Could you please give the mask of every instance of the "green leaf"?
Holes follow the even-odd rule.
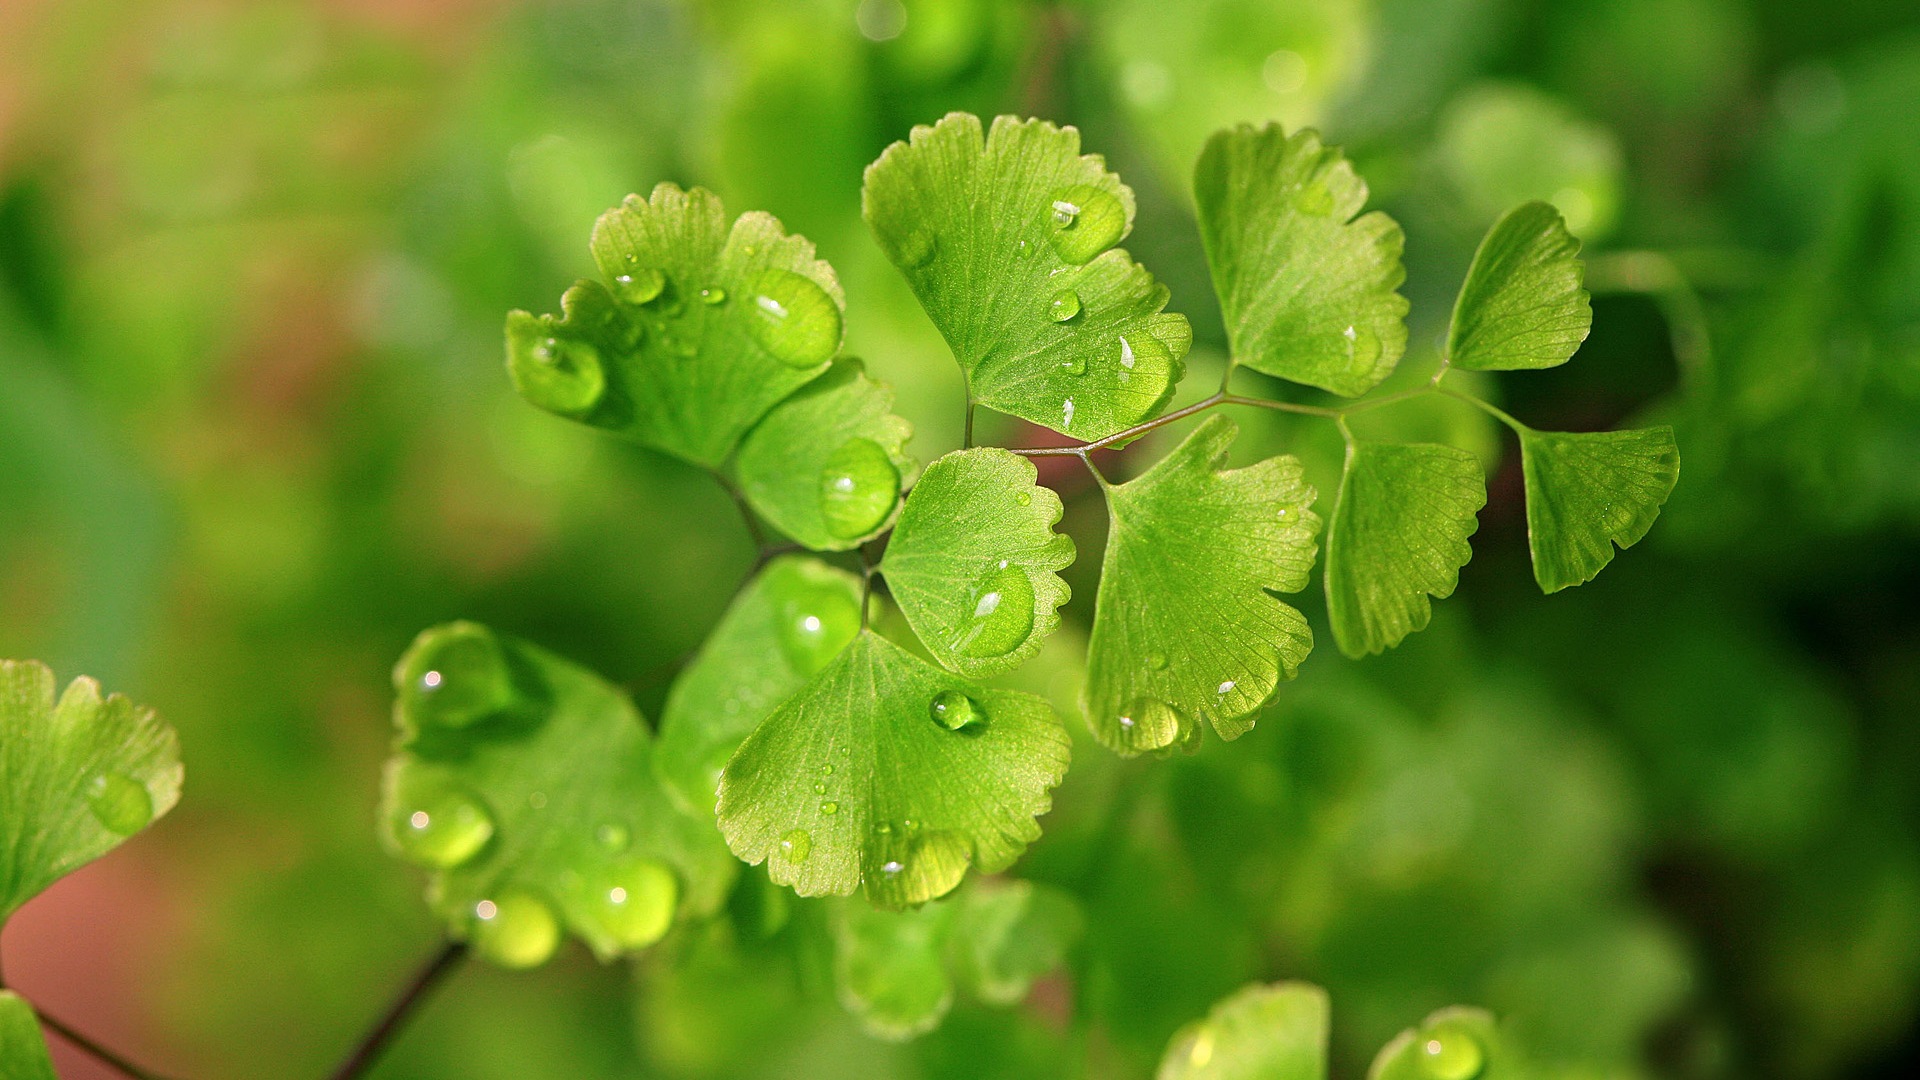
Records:
[[[1071,893],[1021,880],[998,881],[985,879],[976,882],[954,901],[958,909],[948,953],[955,972],[976,997],[990,1005],[1011,1006],[1025,999],[1034,980],[1058,968],[1084,931],[1084,914]]]
[[[58,1080],[35,1013],[25,1000],[12,991],[0,990],[0,1075],[10,1080]]]
[[[1407,301],[1396,292],[1406,277],[1401,258],[1405,240],[1398,224],[1379,210],[1355,217],[1367,201],[1368,188],[1337,148],[1323,146],[1318,133],[1308,128],[1288,137],[1277,123],[1259,129],[1244,125],[1216,133],[1208,142],[1196,166],[1195,193],[1206,254],[1236,361],[1254,370],[1348,396],[1362,395],[1389,375],[1405,351]]]
[[[1379,1051],[1368,1072],[1368,1080],[1513,1080],[1531,1073],[1501,1037],[1492,1016],[1482,1009],[1454,1006],[1433,1012],[1419,1027],[1404,1030]]]
[[[634,194],[597,221],[590,246],[605,282],[581,281],[565,292],[560,318],[513,311],[506,327],[509,372],[519,392],[534,404],[710,468],[719,466],[749,428],[781,400],[823,372],[841,344],[844,297],[832,269],[803,237],[786,235],[777,219],[759,212],[745,213],[728,227],[721,201],[705,189],[660,184],[646,201]]]
[[[1525,480],[1529,541],[1536,579],[1543,592],[1550,593],[1589,581],[1614,557],[1614,546],[1630,547],[1647,533],[1678,480],[1679,458],[1672,427],[1589,433],[1556,433],[1519,429]]]
[[[1057,609],[1069,599],[1069,588],[1056,572],[1071,564],[1076,554],[1072,539],[1053,531],[1064,510],[1056,493],[1036,484],[1037,470],[1030,460],[997,447],[952,452],[931,464],[911,491],[879,567],[892,595],[933,658],[949,669],[976,678],[1011,670],[1030,658],[1059,623]]]
[[[734,750],[757,725],[831,662],[860,632],[861,581],[855,576],[806,556],[784,556],[770,562],[737,596],[689,665],[676,680],[665,704],[653,766],[671,794],[687,809],[703,817],[713,813],[721,771]]]
[[[1157,414],[1182,376],[1192,330],[1182,315],[1163,313],[1170,293],[1124,251],[1112,249],[1131,229],[1135,211],[1133,194],[1097,155],[1081,155],[1078,130],[1000,115],[983,139],[981,120],[972,114],[951,113],[933,126],[914,127],[908,141],[894,143],[866,170],[864,214],[883,250],[905,277],[961,365],[973,401],[1078,438],[1096,440]]]
[[[674,920],[710,914],[723,902],[737,870],[708,820],[680,811],[652,772],[652,737],[627,696],[589,672],[526,642],[463,621],[424,630],[396,667],[398,749],[387,767],[382,816],[384,839],[396,853],[433,871],[428,900],[455,938],[471,940],[482,955],[506,967],[535,967],[553,955],[564,929],[581,938],[602,960],[648,946],[664,934]]]
[[[1315,497],[1295,457],[1273,457],[1241,470],[1221,469],[1238,429],[1231,420],[1214,415],[1155,467],[1131,482],[1106,488],[1111,524],[1089,646],[1089,675],[1083,704],[1092,729],[1104,745],[1129,755],[1199,738],[1198,721],[1207,719],[1223,739],[1235,739],[1254,725],[1250,718],[1296,670],[1313,645],[1311,631],[1302,614],[1272,594],[1304,589],[1314,558],[1320,519],[1310,508]]]
[[[788,537],[813,550],[848,550],[880,533],[891,522],[915,463],[902,449],[913,433],[909,422],[892,414],[893,392],[866,378],[858,360],[841,360],[824,375],[773,408],[743,439],[734,466],[740,487],[753,509]]]
[[[1581,242],[1569,233],[1559,211],[1545,202],[1528,202],[1510,211],[1491,228],[1479,247],[1457,299],[1448,338],[1448,355],[1453,366],[1468,370],[1526,370],[1550,368],[1568,361],[1586,338],[1593,320],[1587,291],[1583,288],[1584,264],[1577,258]]]
[[[1040,832],[1034,818],[1051,808],[1050,791],[1066,773],[1070,741],[1047,702],[1030,694],[981,688],[945,673],[870,632],[865,632],[799,694],[781,706],[744,741],[722,774],[718,812],[721,829],[734,853],[751,865],[767,861],[772,879],[804,895],[849,894],[863,882],[873,902],[894,909],[939,897],[959,883],[969,863],[988,873],[1004,870]]]
[[[63,876],[109,852],[176,805],[183,774],[176,734],[150,710],[117,693],[103,698],[97,681],[77,677],[56,700],[54,674],[41,662],[0,660],[0,746],[4,751],[4,768],[0,768],[0,926],[23,904]]]
[[[1477,513],[1486,501],[1485,479],[1475,456],[1464,450],[1436,444],[1390,444],[1358,442],[1349,444],[1337,503],[1326,539],[1325,583],[1331,628],[1342,653],[1355,658],[1387,649],[1429,624],[1430,597],[1444,598],[1452,594],[1460,569],[1473,555],[1468,540],[1477,527]]]
[[[870,1035],[892,1041],[904,1041],[935,1029],[950,1009],[954,996],[954,985],[943,956],[955,914],[955,903],[937,901],[904,911],[880,910],[858,900],[838,904],[834,927],[834,977],[839,1000]]]
[[[1294,982],[1269,985],[1250,985],[1215,1004],[1205,1019],[1187,1025],[1172,1038],[1156,1073],[1156,1080],[1322,1080],[1326,1077],[1329,1007],[1326,991],[1309,984]]]

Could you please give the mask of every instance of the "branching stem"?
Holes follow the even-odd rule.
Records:
[[[76,1048],[133,1080],[166,1080],[163,1076],[135,1064],[124,1057],[79,1033],[64,1023],[36,1008],[36,1012],[42,1025]]]
[[[436,986],[454,970],[467,953],[467,946],[460,942],[449,942],[420,970],[349,1056],[331,1075],[331,1080],[355,1080],[368,1072]]]

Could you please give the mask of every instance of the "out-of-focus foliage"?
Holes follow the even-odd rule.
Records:
[[[1554,1075],[1800,1076],[1910,1072],[1920,991],[1920,621],[1920,472],[1920,16],[1891,0],[1315,0],[1030,4],[1001,0],[543,0],[433,4],[35,0],[0,10],[0,655],[39,655],[151,701],[180,729],[195,771],[187,806],[115,858],[144,859],[182,921],[137,980],[94,992],[147,1010],[188,1075],[320,1075],[438,932],[374,839],[390,663],[420,627],[466,616],[535,641],[628,687],[658,716],[675,663],[717,623],[754,557],[723,492],[691,468],[529,409],[510,388],[498,338],[503,310],[552,311],[554,284],[596,272],[582,239],[603,210],[662,181],[707,187],[812,239],[846,291],[846,348],[893,390],[922,461],[961,445],[960,378],[942,339],[861,219],[860,172],[890,141],[953,110],[1029,113],[1076,125],[1135,190],[1129,246],[1193,323],[1186,387],[1209,388],[1226,349],[1188,186],[1193,159],[1216,127],[1278,119],[1342,145],[1408,235],[1409,354],[1387,389],[1430,375],[1453,297],[1482,234],[1515,201],[1550,201],[1583,243],[1594,330],[1573,364],[1474,382],[1523,423],[1557,431],[1671,424],[1687,473],[1643,543],[1593,582],[1543,600],[1529,581],[1519,445],[1484,415],[1443,399],[1353,417],[1364,439],[1468,446],[1492,472],[1471,564],[1426,631],[1359,665],[1324,649],[1241,740],[1184,758],[1120,760],[1076,731],[1075,766],[1017,874],[1078,904],[1085,933],[1012,1009],[961,992],[938,1028],[906,1044],[874,1042],[843,1008],[837,914],[744,870],[723,914],[678,927],[627,971],[573,950],[535,974],[463,971],[418,1019],[381,1074],[427,1078],[1149,1076],[1173,1033],[1247,982],[1305,978],[1330,990],[1335,1067],[1354,1076],[1392,1036],[1456,1000],[1489,1007]],[[1076,708],[1105,519],[1083,473],[1047,466],[1081,560],[1064,574],[1075,598],[1016,686]],[[1300,418],[1248,413],[1234,464],[1293,452],[1319,492],[1339,490],[1340,439]],[[982,417],[994,442],[1040,438],[1030,427]],[[1309,589],[1300,608],[1323,636],[1328,613]],[[1119,457],[1118,481],[1158,450]]]

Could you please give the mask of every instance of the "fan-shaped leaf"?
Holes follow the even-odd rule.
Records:
[[[1520,432],[1526,492],[1529,541],[1536,579],[1542,590],[1550,593],[1591,580],[1613,558],[1615,545],[1624,549],[1639,541],[1650,528],[1678,479],[1679,458],[1672,428],[1662,427],[1591,433]]]
[[[1454,367],[1470,370],[1544,369],[1567,362],[1587,337],[1592,319],[1588,292],[1583,288],[1584,265],[1577,257],[1581,242],[1570,234],[1559,211],[1545,202],[1528,202],[1503,215],[1482,241],[1457,298],[1448,339],[1448,355]]]
[[[1175,1034],[1162,1058],[1155,1080],[1322,1080],[1326,1077],[1329,1005],[1324,989],[1298,982],[1247,986],[1214,1005],[1205,1019],[1194,1022]]]
[[[1368,1080],[1509,1080],[1532,1075],[1500,1034],[1491,1014],[1476,1008],[1454,1006],[1433,1012],[1418,1028],[1404,1030],[1380,1050],[1368,1072]]]

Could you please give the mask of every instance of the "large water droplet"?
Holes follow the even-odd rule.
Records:
[[[147,787],[123,773],[109,771],[96,776],[87,785],[86,796],[90,810],[103,827],[121,836],[131,835],[147,825],[153,817],[153,802]]]
[[[851,539],[865,535],[880,526],[892,511],[899,495],[900,476],[886,450],[868,438],[852,438],[842,445],[827,459],[819,478],[819,500],[823,521],[830,534],[843,539]]]
[[[964,656],[982,658],[1002,656],[1018,648],[1031,634],[1034,618],[1035,595],[1031,579],[1023,568],[1002,564],[979,578],[970,590],[953,647]]]
[[[552,957],[560,942],[560,925],[553,909],[542,897],[528,890],[511,887],[491,899],[479,901],[474,908],[470,931],[473,946],[480,955],[500,966],[515,969],[538,967]]]
[[[1296,197],[1295,204],[1301,213],[1311,216],[1322,217],[1331,214],[1334,208],[1334,198],[1327,186],[1318,182],[1312,182],[1303,187]]]
[[[1102,189],[1087,185],[1080,185],[1054,191],[1049,200],[1050,240],[1057,253],[1069,263],[1084,264],[1118,242],[1126,228],[1126,211],[1119,199]]]
[[[409,860],[435,869],[450,869],[471,860],[495,833],[495,822],[482,801],[452,783],[410,782],[403,777],[395,800],[392,833],[398,847]]]
[[[1150,750],[1171,746],[1181,738],[1185,729],[1192,726],[1180,712],[1164,701],[1149,697],[1142,697],[1134,700],[1121,709],[1116,721],[1122,743],[1131,750]]]
[[[1443,1020],[1424,1028],[1419,1032],[1416,1048],[1422,1071],[1434,1080],[1471,1080],[1482,1072],[1486,1064],[1485,1050],[1476,1036],[1459,1020]]]
[[[515,695],[507,663],[498,639],[485,627],[471,623],[459,623],[430,632],[403,660],[402,669],[396,674],[402,709],[418,723],[450,728],[465,727],[507,709]]]
[[[1356,367],[1370,368],[1379,360],[1382,350],[1380,339],[1374,332],[1365,328],[1349,325],[1343,332],[1349,357]]]
[[[935,722],[950,730],[959,731],[982,723],[985,719],[985,714],[978,702],[961,691],[949,689],[936,694],[930,702],[930,715]]]
[[[1076,291],[1069,289],[1057,291],[1051,298],[1048,304],[1048,314],[1050,319],[1057,323],[1064,323],[1076,317],[1081,312],[1081,301]]]
[[[599,350],[588,341],[550,332],[534,322],[509,324],[509,373],[517,390],[532,404],[563,416],[580,417],[592,412],[606,392],[606,375]]]
[[[657,942],[671,926],[679,896],[679,883],[666,864],[650,858],[621,860],[589,875],[585,883],[586,897],[583,915],[625,950],[640,949]]]
[[[746,319],[749,333],[760,346],[781,362],[797,368],[810,368],[830,360],[839,348],[842,328],[841,311],[833,299],[819,284],[802,275],[784,270],[766,270],[754,279]]]
[[[779,845],[779,852],[789,863],[800,864],[806,862],[811,852],[812,844],[810,835],[804,830],[796,829],[790,831],[783,836]]]
[[[621,299],[632,305],[644,305],[658,298],[664,289],[666,282],[665,274],[655,268],[635,268],[614,278],[615,290]]]
[[[859,600],[845,584],[836,580],[813,580],[799,579],[785,582],[772,598],[777,636],[782,652],[795,669],[809,677],[823,669],[858,635],[860,623]]]

